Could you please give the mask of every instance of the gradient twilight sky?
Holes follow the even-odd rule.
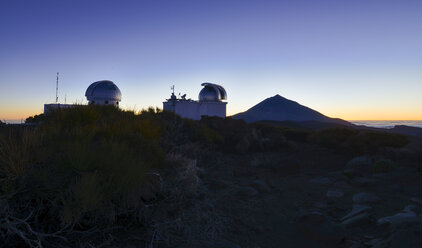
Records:
[[[224,85],[228,94],[228,115],[244,111],[268,97],[278,94],[312,108],[326,115],[351,120],[422,120],[422,0],[304,0],[286,1],[210,0],[170,1],[154,0],[145,1],[113,0],[82,1],[70,0],[0,0],[0,119],[19,119],[43,112],[43,103],[55,102],[55,72],[60,72],[59,99],[63,104],[65,94],[68,102],[86,103],[84,92],[91,82],[106,79],[113,80],[122,92],[122,108],[139,109],[151,106],[162,107],[162,101],[170,96],[170,85],[175,84],[176,92],[187,93],[188,98],[197,99],[201,83],[207,81]]]

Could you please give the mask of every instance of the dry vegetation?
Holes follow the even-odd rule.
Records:
[[[155,109],[150,109],[135,113],[131,111],[122,111],[112,107],[81,106],[54,112],[47,116],[38,116],[27,120],[37,125],[22,127],[1,126],[0,139],[0,242],[7,247],[27,246],[32,247],[97,247],[113,245],[137,244],[143,247],[213,247],[223,238],[232,219],[217,210],[215,191],[212,187],[213,168],[220,163],[226,163],[232,154],[247,157],[251,164],[264,165],[278,172],[277,166],[285,158],[277,155],[310,146],[317,149],[332,149],[348,158],[364,154],[374,154],[386,147],[403,147],[409,141],[404,136],[344,129],[333,129],[314,132],[262,124],[248,124],[239,120],[206,118],[199,122],[181,119],[173,114]],[[388,160],[374,164],[373,170],[391,170]],[[234,171],[241,174],[246,172]]]

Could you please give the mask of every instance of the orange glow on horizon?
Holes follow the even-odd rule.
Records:
[[[340,118],[346,120],[363,120],[386,121],[395,121],[406,120],[413,121],[422,120],[422,113],[421,109],[397,109],[375,108],[367,108],[363,110],[355,109],[347,109],[338,111],[331,111],[321,112],[326,115],[335,118]]]
[[[324,111],[325,110],[319,110],[319,112],[327,116],[334,118],[338,118],[351,121],[356,120],[356,121],[360,120],[389,121],[397,121],[404,120],[415,121],[422,120],[422,109],[391,109],[367,108],[363,110],[349,108],[349,109],[334,110],[332,109]],[[0,109],[0,120],[24,120],[29,117],[43,113],[43,108],[37,107],[31,108],[19,106],[13,106],[15,107],[4,108]],[[227,116],[231,116],[233,115],[247,110],[247,109],[238,111],[233,109],[227,109]]]

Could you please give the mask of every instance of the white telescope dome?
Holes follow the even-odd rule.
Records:
[[[199,101],[218,101],[227,100],[227,95],[225,90],[222,86],[215,84],[206,82],[200,85],[205,87],[200,91],[199,96]]]
[[[112,81],[106,80],[101,80],[103,81],[98,81],[91,84],[87,89],[85,95],[90,104],[109,105],[113,105],[118,106],[120,101],[121,101],[121,93],[119,89]]]

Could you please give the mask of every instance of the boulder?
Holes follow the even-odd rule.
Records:
[[[404,213],[399,213],[395,215],[385,217],[378,219],[377,224],[381,225],[386,224],[399,224],[413,222],[419,222],[420,220],[414,212],[406,212]]]
[[[357,215],[356,215],[345,220],[340,224],[347,227],[361,226],[370,223],[371,221],[369,213],[365,212],[362,213]]]
[[[361,175],[370,173],[371,166],[372,162],[370,158],[366,156],[359,156],[361,157],[356,157],[350,160],[346,165],[347,168],[352,169],[353,169],[353,173],[356,174]]]
[[[341,221],[345,221],[346,220],[362,213],[370,211],[372,208],[372,207],[365,205],[354,205],[351,212],[348,213],[348,214],[341,218]]]
[[[372,163],[371,159],[369,157],[365,156],[358,156],[360,157],[356,157],[347,162],[346,166],[349,168],[356,168],[364,166],[370,166]]]

